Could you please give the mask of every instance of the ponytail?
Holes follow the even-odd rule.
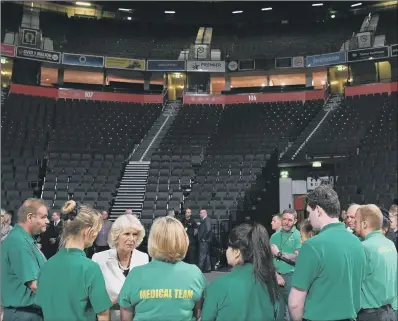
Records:
[[[255,223],[252,230],[251,235],[252,246],[253,256],[253,270],[255,278],[267,287],[268,292],[272,303],[274,306],[277,302],[279,297],[279,293],[278,288],[276,277],[276,271],[273,262],[273,258],[270,246],[268,234],[266,229],[261,225]]]
[[[256,280],[260,282],[262,285],[267,287],[271,303],[275,306],[279,298],[279,291],[276,278],[276,272],[273,261],[273,257],[270,246],[267,230],[261,224],[253,224],[243,223],[232,230],[229,236],[229,247],[240,250],[244,263],[253,263],[253,272]]]

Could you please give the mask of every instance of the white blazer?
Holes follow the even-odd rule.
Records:
[[[117,254],[116,249],[111,249],[106,251],[95,253],[92,258],[93,261],[99,264],[101,270],[105,280],[106,289],[111,300],[112,299],[118,296],[121,290],[125,280],[125,276],[119,267],[117,259]],[[147,254],[142,252],[135,249],[132,254],[130,266],[130,272],[134,267],[147,264],[149,262],[149,258]],[[111,310],[111,321],[120,321],[120,310]]]

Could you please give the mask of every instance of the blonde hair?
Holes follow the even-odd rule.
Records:
[[[394,204],[390,206],[389,212],[390,216],[398,216],[398,205]]]
[[[357,212],[359,212],[360,216],[360,220],[361,222],[365,221],[368,222],[369,226],[375,230],[380,230],[382,229],[383,221],[383,216],[381,211],[379,207],[373,204],[368,204],[366,205],[362,205],[358,208]]]
[[[140,245],[145,235],[145,230],[138,218],[134,215],[129,214],[125,214],[118,217],[113,223],[110,232],[108,236],[108,243],[110,248],[116,248],[118,244],[120,235],[127,229],[135,229],[138,233],[138,238],[136,244],[136,248]]]
[[[1,219],[1,226],[4,227],[11,225],[12,216],[7,212],[3,209],[1,209],[0,217]]]
[[[158,260],[173,263],[180,261],[184,258],[187,252],[189,244],[188,236],[181,222],[173,217],[168,216],[157,218],[153,223],[150,230],[148,242],[148,252],[151,257]]]
[[[20,207],[17,214],[18,220],[18,222],[23,223],[27,220],[28,213],[29,214],[37,215],[36,214],[37,212],[40,207],[45,207],[48,211],[48,207],[44,200],[40,199],[32,198],[27,198]]]
[[[103,225],[102,216],[98,211],[94,209],[88,204],[84,204],[77,206],[76,201],[67,201],[60,211],[64,214],[68,214],[76,212],[76,217],[72,220],[65,223],[61,239],[60,246],[65,246],[66,242],[74,237],[79,235],[81,231],[87,228],[92,229],[92,233],[99,233]]]

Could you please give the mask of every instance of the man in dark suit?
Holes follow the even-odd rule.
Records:
[[[43,234],[41,239],[42,245],[42,251],[45,256],[48,259],[55,255],[59,248],[59,244],[63,229],[63,225],[64,221],[60,219],[60,214],[57,212],[53,212],[50,223],[47,229]]]
[[[189,245],[187,253],[184,261],[190,264],[196,264],[197,262],[197,242],[196,235],[198,231],[198,226],[194,219],[191,216],[191,209],[187,208],[185,211],[185,216],[182,220],[182,223],[189,238]]]
[[[203,209],[200,212],[201,220],[198,231],[199,253],[199,261],[198,265],[202,272],[206,273],[211,272],[211,267],[210,254],[212,235],[212,230],[211,219],[207,215],[207,211]]]

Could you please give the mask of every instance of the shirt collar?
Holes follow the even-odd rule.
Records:
[[[345,229],[345,227],[344,223],[338,222],[334,223],[331,223],[327,225],[321,229],[320,233],[331,229]]]
[[[13,229],[14,230],[22,235],[29,243],[34,244],[36,243],[36,241],[23,227],[18,224],[16,224]]]
[[[381,230],[377,230],[372,232],[371,232],[367,234],[367,235],[364,239],[366,240],[373,237],[380,235],[382,235],[382,231]]]
[[[83,250],[75,248],[60,248],[59,251],[60,253],[73,255],[76,256],[86,256],[85,252]]]

